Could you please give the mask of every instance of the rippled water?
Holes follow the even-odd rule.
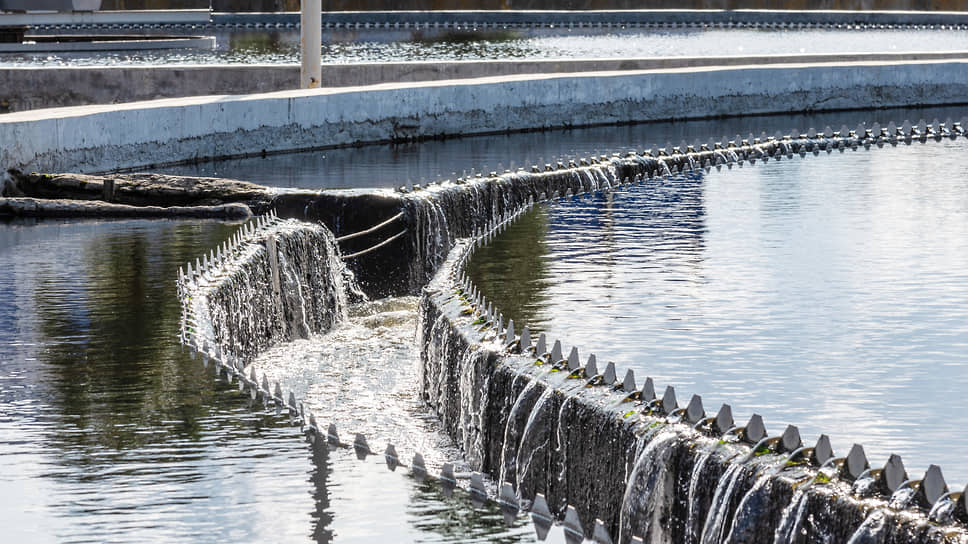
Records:
[[[821,130],[826,126],[840,127],[843,123],[852,128],[861,123],[871,124],[876,121],[885,126],[892,120],[900,124],[905,120],[961,119],[967,113],[963,107],[914,108],[793,115],[749,116],[725,119],[646,123],[634,125],[602,127],[427,141],[420,143],[369,146],[206,162],[163,168],[157,172],[181,175],[227,177],[280,188],[345,188],[390,187],[470,176],[522,166],[541,165],[596,155],[676,145],[684,142],[733,139],[736,134],[767,133],[800,134],[812,127]]]
[[[808,442],[822,432],[830,434],[837,452],[844,455],[853,441],[863,443],[874,465],[882,465],[891,451],[902,455],[912,477],[919,477],[930,463],[940,464],[955,487],[968,480],[968,467],[963,456],[968,440],[962,431],[968,419],[968,236],[968,142],[962,140],[838,152],[654,180],[609,194],[564,200],[532,212],[474,257],[472,277],[505,315],[580,348],[584,358],[590,353],[635,371],[640,385],[645,376],[655,377],[657,387],[675,385],[681,404],[693,393],[702,394],[706,409],[714,412],[722,402],[731,403],[738,421],[757,411],[776,435],[789,423],[798,425]]]
[[[327,63],[544,59],[681,57],[789,54],[951,51],[964,50],[968,31],[960,30],[847,30],[825,29],[781,30],[713,29],[680,29],[611,31],[542,29],[538,30],[515,30],[481,33],[470,31],[435,33],[326,32],[323,37],[322,62]],[[242,64],[299,64],[299,32],[237,33],[217,33],[216,51],[188,51],[184,50],[70,54],[0,55],[0,66],[28,66]]]
[[[209,222],[126,221],[122,222],[0,222],[0,510],[4,542],[308,542],[398,542],[533,541],[533,532],[522,519],[516,527],[505,530],[500,513],[493,509],[475,510],[465,498],[445,499],[433,484],[419,485],[400,470],[390,474],[380,456],[358,461],[350,450],[313,455],[298,429],[258,404],[252,407],[235,386],[215,382],[213,372],[181,352],[176,338],[180,308],[174,290],[175,268],[226,238],[235,228],[228,224]],[[368,396],[400,425],[423,426],[404,390],[395,395],[375,390]],[[380,337],[380,323],[368,323],[372,338]],[[350,382],[360,376],[348,372],[342,379]]]

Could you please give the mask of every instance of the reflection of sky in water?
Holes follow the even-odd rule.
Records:
[[[631,30],[623,32],[584,30],[546,30],[491,32],[486,34],[430,32],[415,40],[409,32],[325,32],[323,36],[322,61],[326,63],[543,59],[684,57],[789,54],[952,51],[963,49],[968,30],[753,30],[725,29]],[[177,64],[298,64],[299,32],[243,33],[216,33],[217,47],[216,51],[189,51],[185,50],[66,54],[0,55],[0,66],[59,66]]]
[[[174,291],[175,268],[226,238],[234,227],[225,223],[149,221],[97,222],[0,222],[0,460],[0,524],[5,542],[308,542],[402,541],[445,542],[486,541],[499,536],[507,542],[533,542],[532,531],[525,523],[506,530],[497,511],[474,512],[467,500],[445,500],[435,489],[416,485],[402,469],[389,474],[380,455],[361,462],[346,451],[313,461],[299,429],[261,411],[251,410],[234,386],[216,383],[210,370],[181,352],[176,342],[180,307]]]
[[[964,139],[795,159],[655,181],[610,195],[564,201],[536,214],[500,238],[491,253],[478,253],[494,303],[520,323],[521,319],[579,347],[581,351],[635,370],[639,380],[652,375],[660,388],[674,384],[682,403],[693,393],[702,393],[707,410],[715,411],[723,401],[731,403],[739,420],[754,411],[763,415],[771,432],[778,435],[787,423],[798,424],[808,442],[823,431],[832,437],[836,451],[844,455],[853,441],[863,443],[874,465],[882,464],[890,452],[901,453],[912,475],[919,477],[930,463],[940,464],[954,485],[968,481],[968,469],[962,456],[968,441],[960,431],[965,426],[968,350],[968,169],[961,160],[968,148]]]

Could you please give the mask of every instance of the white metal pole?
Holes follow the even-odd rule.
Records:
[[[319,88],[321,80],[321,0],[301,0],[301,58],[302,62],[300,88]]]

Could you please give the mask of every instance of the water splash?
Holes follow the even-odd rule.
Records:
[[[700,540],[701,544],[720,544],[724,539],[735,512],[733,502],[744,478],[748,476],[749,467],[740,463],[732,463],[727,468],[723,475],[719,480]]]
[[[259,375],[266,374],[269,380],[279,382],[304,402],[306,410],[314,413],[320,424],[336,423],[341,437],[351,437],[361,432],[374,444],[393,443],[400,452],[421,452],[430,472],[438,472],[443,463],[452,462],[458,472],[471,471],[459,446],[444,431],[443,421],[428,412],[420,397],[417,365],[411,363],[418,357],[413,341],[418,302],[415,297],[399,297],[356,304],[349,307],[347,319],[326,333],[276,346],[256,358],[251,365]]]
[[[671,517],[672,498],[674,494],[674,477],[671,460],[683,436],[673,428],[662,428],[650,439],[638,455],[623,496],[620,517],[621,542],[629,542],[633,535],[642,537],[646,542],[671,542],[672,538],[666,519]]]
[[[345,319],[351,293],[358,293],[352,274],[345,267],[339,255],[334,236],[325,228],[296,221],[285,221],[253,231],[248,240],[224,258],[222,263],[183,288],[183,301],[194,322],[193,336],[196,347],[203,348],[208,344],[222,353],[225,360],[249,361],[273,345],[328,330]]]
[[[555,410],[554,400],[555,392],[553,388],[547,388],[540,396],[530,414],[523,430],[515,461],[516,487],[520,496],[530,498],[539,492],[547,496],[548,457],[552,446],[552,438],[556,435],[552,431],[553,422],[548,421],[549,417]]]

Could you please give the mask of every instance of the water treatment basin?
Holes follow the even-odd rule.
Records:
[[[349,449],[317,454],[306,445],[300,428],[231,385],[216,380],[213,370],[181,349],[177,338],[180,303],[174,292],[175,268],[231,234],[237,226],[215,222],[125,221],[110,222],[74,221],[0,221],[0,416],[0,451],[5,469],[0,476],[0,521],[7,542],[267,541],[304,542],[534,542],[534,532],[523,515],[508,529],[496,507],[476,508],[460,493],[448,499],[434,483],[419,484],[403,468],[391,473],[379,457],[360,462]],[[368,335],[375,342],[383,334],[375,324]]]
[[[876,467],[893,452],[902,455],[911,474],[923,474],[929,463],[940,464],[950,482],[968,481],[962,452],[968,443],[963,437],[968,336],[966,309],[968,209],[968,173],[962,160],[968,144],[964,139],[851,150],[674,175],[612,192],[563,199],[532,212],[473,256],[470,278],[506,317],[562,340],[566,354],[573,343],[584,359],[594,352],[600,363],[615,361],[621,377],[629,367],[640,381],[653,376],[660,391],[672,384],[681,400],[698,392],[709,410],[730,402],[738,420],[760,413],[773,434],[790,424],[798,425],[807,443],[826,432],[841,456],[856,442],[863,444]]]

